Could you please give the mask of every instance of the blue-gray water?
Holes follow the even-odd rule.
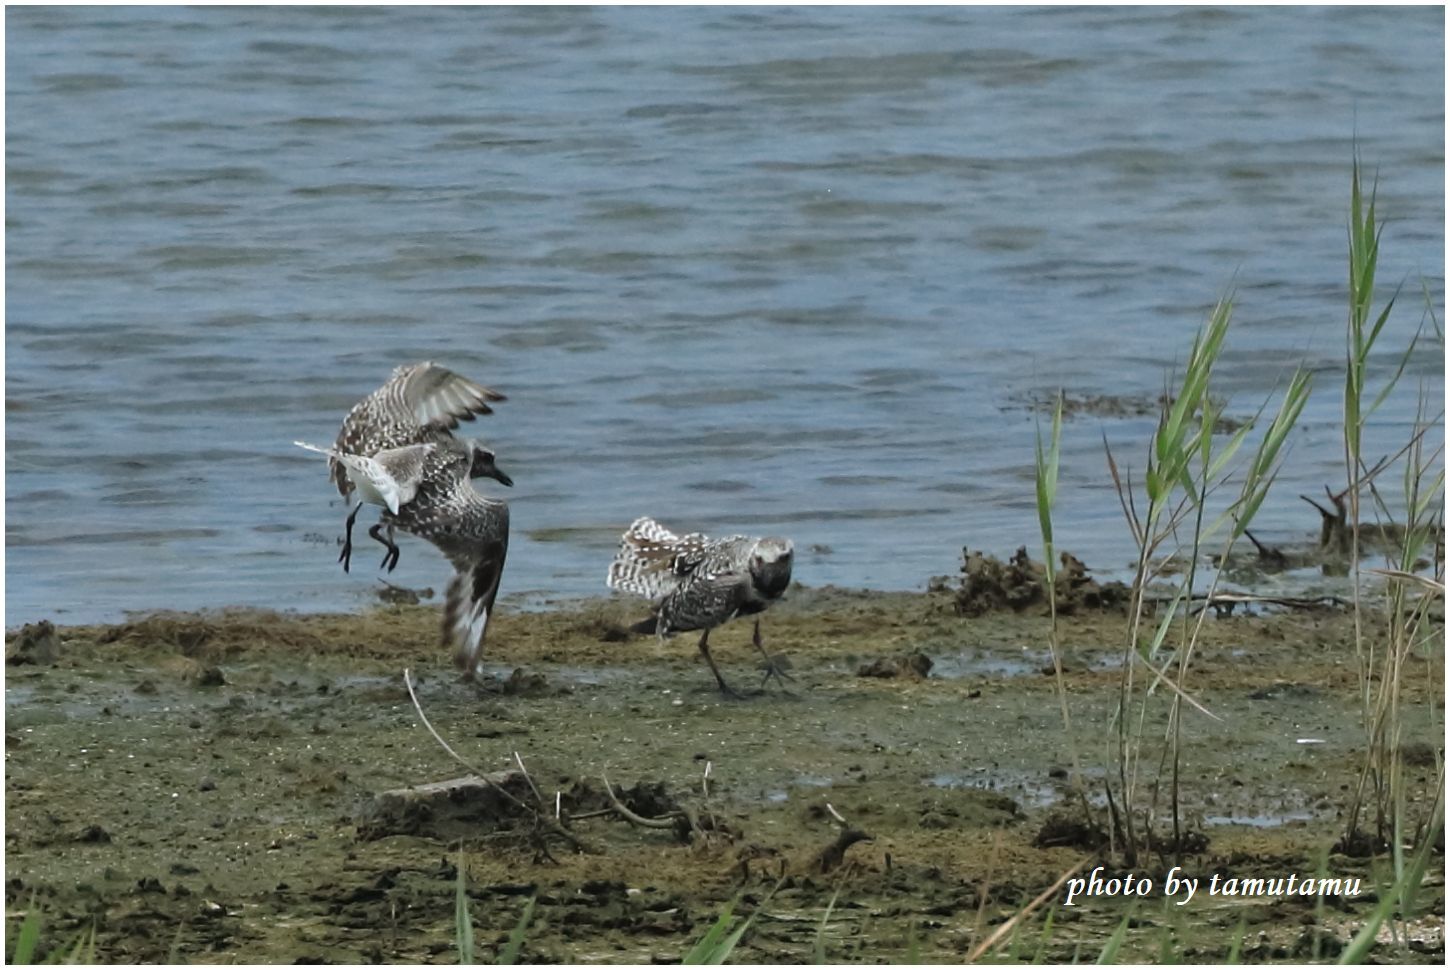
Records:
[[[1406,283],[1370,380],[1384,380],[1422,317],[1421,279],[1444,306],[1443,12],[1438,9],[510,8],[225,9],[28,7],[7,9],[6,621],[113,619],[124,610],[242,604],[311,610],[353,608],[372,597],[377,549],[364,535],[351,577],[333,564],[343,513],[320,462],[290,441],[329,442],[347,408],[402,362],[431,357],[510,395],[478,425],[516,481],[504,592],[524,600],[597,593],[619,530],[642,512],[685,530],[774,532],[796,539],[800,581],[908,589],[956,569],[963,544],[1003,554],[1038,539],[1032,489],[1034,417],[1021,402],[1053,390],[1154,398],[1220,292],[1237,286],[1236,322],[1219,376],[1233,414],[1249,414],[1301,359],[1321,377],[1259,531],[1286,540],[1318,527],[1299,494],[1344,481],[1339,433],[1349,171],[1354,139],[1380,178],[1384,290]],[[1103,432],[1137,472],[1153,419],[1080,417],[1066,426],[1058,542],[1102,570],[1123,568],[1131,548],[1101,454]],[[1430,340],[1370,429],[1368,451],[1391,452],[1409,435],[1418,385],[1443,400],[1443,344]],[[395,583],[442,588],[449,569],[429,546],[407,539]]]

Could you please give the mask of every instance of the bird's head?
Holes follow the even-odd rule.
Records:
[[[512,479],[497,467],[495,453],[480,441],[474,440],[470,442],[471,452],[471,459],[470,478],[479,478],[484,477],[491,478],[510,488],[513,484]]]
[[[764,597],[773,599],[784,593],[790,582],[793,557],[793,545],[790,540],[777,537],[769,537],[758,540],[751,555],[750,568],[755,586]]]

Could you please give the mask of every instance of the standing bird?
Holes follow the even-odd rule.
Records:
[[[346,572],[350,567],[353,525],[363,504],[373,502],[396,512],[398,508],[386,500],[387,486],[377,496],[370,472],[358,470],[359,462],[348,459],[375,459],[396,483],[399,505],[410,501],[420,481],[435,474],[446,450],[463,447],[451,433],[463,421],[472,421],[477,414],[493,414],[490,404],[506,400],[505,396],[429,361],[398,367],[384,385],[353,407],[344,421],[333,448],[328,452],[330,477],[345,500],[356,491],[363,500],[347,516],[345,540],[339,559]],[[490,477],[509,487],[513,481],[495,466],[493,453],[480,445],[473,444],[471,477]],[[397,546],[380,534],[380,524],[369,529],[369,535],[389,548],[382,565],[393,571],[400,555]],[[417,452],[407,452],[409,445],[435,444],[435,450],[423,456],[420,469],[411,463]]]
[[[608,570],[607,586],[652,599],[652,617],[632,627],[635,632],[655,633],[662,639],[677,632],[702,630],[698,647],[724,694],[739,697],[723,679],[710,654],[707,640],[710,630],[740,615],[759,614],[786,591],[791,577],[793,546],[789,540],[777,537],[757,538],[738,535],[716,540],[699,533],[677,536],[648,516],[637,519],[623,535],[620,549]],[[763,648],[757,616],[752,643],[766,659],[766,677],[784,678],[784,668]]]

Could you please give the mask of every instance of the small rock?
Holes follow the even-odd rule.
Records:
[[[96,824],[92,824],[83,829],[76,837],[75,841],[82,843],[102,844],[112,842],[112,837],[104,828]]]
[[[146,695],[154,695],[158,693],[158,689],[155,683],[148,679],[140,682],[135,688],[136,693]]]
[[[212,791],[217,788],[216,782],[211,777],[205,777],[198,783],[198,791],[203,792]]]
[[[165,894],[166,891],[160,881],[155,876],[148,876],[137,881],[136,887],[136,891],[142,893],[156,893]]]
[[[197,672],[194,677],[195,686],[202,688],[209,688],[225,686],[227,682],[221,669],[216,666],[209,666]]]

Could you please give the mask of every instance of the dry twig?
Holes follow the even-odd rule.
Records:
[[[600,775],[605,787],[605,791],[614,811],[631,824],[642,827],[660,829],[677,829],[677,820],[685,816],[677,812],[655,819],[650,819],[639,815],[628,808],[617,798],[606,775]]]
[[[435,729],[424,712],[416,694],[409,669],[404,669],[405,684],[415,709],[423,725],[444,750],[458,763],[495,790],[517,809],[531,816],[539,827],[569,843],[576,851],[588,854],[598,854],[599,850],[587,844],[563,827],[559,821],[550,818],[538,809],[525,803],[492,779],[484,772],[459,755]]]

